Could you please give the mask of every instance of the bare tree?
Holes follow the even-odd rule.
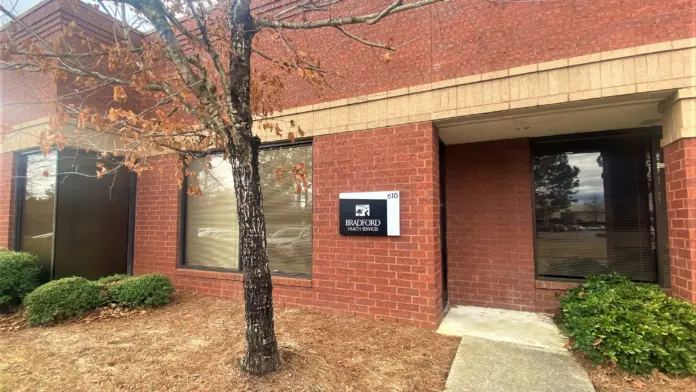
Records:
[[[254,15],[250,0],[98,0],[101,11],[108,13],[113,21],[113,43],[98,42],[70,23],[60,35],[50,40],[44,38],[7,8],[0,9],[11,22],[4,30],[0,43],[0,70],[51,74],[56,81],[69,86],[69,92],[52,101],[55,105],[50,131],[41,137],[42,150],[77,144],[101,151],[105,157],[119,155],[121,164],[138,173],[151,169],[148,158],[157,153],[174,152],[182,154],[182,162],[176,170],[181,185],[185,175],[192,175],[184,166],[196,158],[210,162],[210,152],[221,148],[232,167],[240,234],[240,253],[244,282],[247,351],[241,362],[243,369],[252,374],[264,374],[278,369],[280,362],[273,322],[272,284],[266,248],[266,232],[258,164],[260,139],[253,133],[253,123],[279,108],[278,93],[283,87],[280,77],[252,69],[252,56],[282,69],[297,72],[307,81],[320,85],[328,72],[293,43],[289,31],[332,29],[361,44],[391,53],[397,46],[366,39],[351,31],[351,25],[374,25],[392,15],[449,0],[396,0],[370,11],[365,4],[347,0],[303,0],[279,4],[282,9],[271,14]],[[263,129],[291,139],[303,135],[301,124],[264,123]],[[104,107],[92,104],[90,97],[112,91],[113,100]],[[97,177],[116,171],[118,166],[102,165],[95,167]],[[113,148],[107,149],[93,141],[99,136],[113,139]],[[257,44],[263,40],[278,47],[269,53],[260,50]],[[155,35],[146,37],[136,31],[142,26],[154,28]],[[66,132],[71,119],[76,119],[75,132]],[[84,7],[78,0],[72,0],[75,8]],[[200,189],[189,189],[189,193],[200,193]],[[299,185],[307,183],[300,178]]]
[[[599,221],[599,217],[601,213],[603,213],[604,208],[604,204],[598,195],[594,195],[591,200],[584,203],[585,209],[592,214],[593,218],[593,223],[598,225]]]

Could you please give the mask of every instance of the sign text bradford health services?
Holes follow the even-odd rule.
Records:
[[[339,194],[339,221],[340,235],[385,236],[400,236],[400,216],[399,207],[400,195],[399,191],[386,191],[381,192],[343,193]]]

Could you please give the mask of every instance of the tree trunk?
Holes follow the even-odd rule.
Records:
[[[253,136],[246,145],[235,144],[235,153],[231,157],[232,168],[234,179],[240,234],[240,254],[244,280],[245,315],[246,321],[246,352],[241,364],[242,368],[250,374],[260,375],[275,371],[280,367],[280,361],[274,329],[272,290],[272,283],[266,248],[266,229],[262,206],[262,197],[258,164],[259,139]]]
[[[245,312],[246,322],[246,353],[241,363],[242,369],[251,374],[260,375],[275,371],[280,367],[280,360],[274,328],[272,292],[272,283],[266,247],[266,229],[262,206],[262,196],[258,163],[260,139],[252,135],[252,119],[250,98],[251,82],[251,62],[252,42],[255,29],[251,16],[249,0],[234,0],[229,16],[229,23],[231,32],[230,43],[234,54],[230,58],[229,106],[233,116],[232,129],[227,130],[228,137],[227,150],[230,157],[234,179],[240,235],[240,255],[244,281]]]

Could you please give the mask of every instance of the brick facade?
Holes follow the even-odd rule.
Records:
[[[440,220],[439,213],[438,142],[434,127],[430,123],[408,126],[319,137],[314,140],[314,269],[313,279],[317,292],[347,303],[342,307],[357,314],[432,326],[439,324],[442,307],[442,284],[439,233]],[[338,193],[385,190],[401,190],[401,237],[345,237],[338,234]]]
[[[410,106],[384,101],[373,110],[392,116],[374,130],[345,131],[368,128],[365,117],[355,110],[357,100],[344,109],[343,117],[332,117],[328,124],[341,132],[313,138],[313,269],[312,278],[273,277],[275,306],[293,306],[349,314],[432,328],[440,323],[443,308],[438,136],[434,125],[404,109]],[[290,33],[298,47],[321,61],[323,68],[337,70],[341,77],[326,75],[333,89],[314,89],[294,73],[285,74],[282,107],[286,108],[378,93],[426,106],[408,87],[474,76],[486,82],[483,73],[528,65],[549,61],[568,65],[568,57],[589,55],[605,61],[603,51],[658,43],[651,72],[666,64],[679,71],[678,62],[672,62],[669,41],[696,36],[696,6],[692,0],[581,0],[570,2],[499,2],[476,0],[463,3],[444,3],[391,17],[374,26],[349,26],[348,31],[370,40],[385,42],[392,37],[395,45],[414,40],[399,49],[387,63],[372,48],[355,43],[333,29],[322,30],[319,41],[315,32]],[[518,139],[446,146],[445,159],[448,241],[448,290],[450,303],[533,311],[554,311],[558,305],[555,295],[576,284],[535,280],[530,154],[528,139]],[[174,170],[177,157],[173,155],[151,159],[154,169],[140,175],[137,183],[134,274],[157,272],[169,275],[178,289],[242,300],[242,276],[238,273],[178,268],[180,197]],[[696,302],[696,139],[682,139],[665,147],[673,293]],[[401,190],[401,237],[345,237],[338,234],[338,193]],[[0,123],[18,124],[49,115],[51,104],[6,105],[12,103],[50,99],[71,89],[67,83],[56,86],[48,75],[0,73]],[[66,3],[54,0],[36,7],[24,20],[49,38],[72,20],[95,37],[107,41],[112,34],[105,17],[83,6],[74,16]],[[14,211],[13,153],[1,153],[0,158],[0,248],[12,246]],[[432,112],[458,97],[451,93],[432,95]],[[373,10],[378,1],[344,1],[351,10]],[[279,4],[274,0],[257,0],[254,4],[257,13],[270,12]],[[105,107],[111,104],[111,89],[94,94],[93,101]],[[363,118],[364,128],[349,128],[341,118]],[[270,64],[255,57],[253,66],[264,69]],[[458,117],[475,111],[451,107]],[[400,116],[413,124],[393,127]],[[261,49],[276,55],[258,36]],[[595,92],[605,94],[602,76]],[[595,83],[586,69],[587,84]],[[659,89],[671,89],[674,85],[661,84]],[[139,104],[134,98],[126,106]]]
[[[450,303],[531,311],[535,309],[535,277],[533,246],[532,189],[529,142],[526,138],[502,141],[446,146],[445,158],[447,216],[448,274]]]
[[[684,138],[670,144],[664,148],[669,234],[669,241],[671,265],[671,289],[674,296],[696,302],[696,138]]]
[[[558,299],[558,295],[563,295],[567,290],[578,285],[578,283],[566,282],[544,281],[535,281],[535,312],[556,313],[560,306]]]
[[[453,305],[467,305],[552,313],[557,312],[559,305],[557,297],[579,283],[535,280],[532,203],[532,177],[529,139],[513,139],[500,141],[447,146],[445,151],[446,195],[447,206],[448,284],[449,302]]]
[[[15,202],[14,198],[15,184],[13,177],[15,170],[15,166],[14,153],[10,152],[0,153],[0,249],[4,248],[11,249],[13,245],[14,215],[14,208]]]
[[[311,279],[273,277],[275,306],[294,306],[331,311],[433,328],[439,324],[442,316],[442,278],[439,233],[440,227],[438,161],[438,138],[431,123],[319,137],[313,141],[313,271]],[[179,191],[174,171],[176,156],[166,156],[153,161],[156,169],[142,174],[138,180],[136,215],[134,272],[138,274],[157,272],[170,276],[178,289],[225,297],[242,299],[241,274],[178,268]],[[338,234],[338,193],[343,192],[358,192],[395,189],[401,191],[401,237],[345,237]]]
[[[281,72],[285,86],[282,92],[282,107],[288,108],[402,88],[548,61],[696,36],[696,6],[692,0],[652,0],[630,1],[608,0],[498,2],[487,0],[471,0],[466,2],[438,4],[387,18],[374,26],[350,26],[349,31],[366,39],[384,42],[393,39],[395,45],[403,44],[388,63],[372,48],[350,40],[339,32],[328,29],[321,30],[321,39],[316,39],[316,31],[287,33],[301,50],[320,61],[324,69],[335,70],[340,76],[326,75],[332,89],[311,88],[298,74]],[[107,40],[113,35],[108,20],[87,6],[80,7],[76,15],[68,2],[53,0],[44,3],[23,17],[24,22],[35,27],[42,34],[49,37],[73,20],[78,27],[97,39]],[[17,74],[0,73],[0,98],[5,102],[53,98],[57,92],[49,77],[26,74],[23,82],[16,82]],[[47,115],[52,105],[26,105],[6,116],[0,108],[0,121],[15,124]],[[341,3],[352,12],[373,11],[384,5],[384,1],[349,0]],[[259,0],[253,2],[254,12],[260,14],[278,12],[277,0]],[[279,71],[258,56],[253,59],[254,66],[274,73]],[[266,53],[279,54],[277,43],[272,48],[259,36],[257,42]],[[334,13],[340,13],[340,8],[334,7]]]
[[[696,36],[696,4],[690,0],[645,0],[511,1],[469,0],[452,3],[442,3],[387,18],[374,26],[348,26],[350,32],[367,39],[384,42],[393,39],[396,45],[409,41],[394,53],[391,61],[385,63],[374,49],[350,40],[337,31],[326,30],[321,32],[321,39],[316,39],[316,31],[289,33],[298,47],[320,60],[323,68],[339,71],[340,77],[327,76],[333,89],[312,89],[294,73],[284,78],[283,104],[286,108],[396,89],[543,62]],[[351,13],[377,9],[388,1],[351,0],[342,3]],[[277,1],[261,0],[255,2],[258,12],[278,10]],[[253,64],[264,67],[269,64],[256,57]],[[274,54],[273,45],[262,45],[265,52]]]

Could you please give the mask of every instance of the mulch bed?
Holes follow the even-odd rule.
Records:
[[[616,368],[615,366],[603,365],[593,367],[590,361],[581,354],[575,352],[574,356],[586,369],[595,388],[599,392],[631,392],[635,391],[646,392],[679,392],[696,391],[696,377],[692,377],[680,378],[672,376],[668,376],[656,371],[654,371],[651,375],[643,377],[629,374]]]
[[[431,331],[358,318],[336,316],[296,309],[276,309],[276,329],[284,363],[279,372],[261,378],[246,375],[239,370],[238,362],[244,351],[244,312],[242,303],[188,294],[177,294],[172,305],[149,311],[129,311],[118,308],[101,309],[78,320],[46,328],[26,328],[21,315],[0,317],[0,391],[259,391],[306,391],[311,392],[338,391],[394,391],[415,392],[442,391],[459,339],[439,335]]]

